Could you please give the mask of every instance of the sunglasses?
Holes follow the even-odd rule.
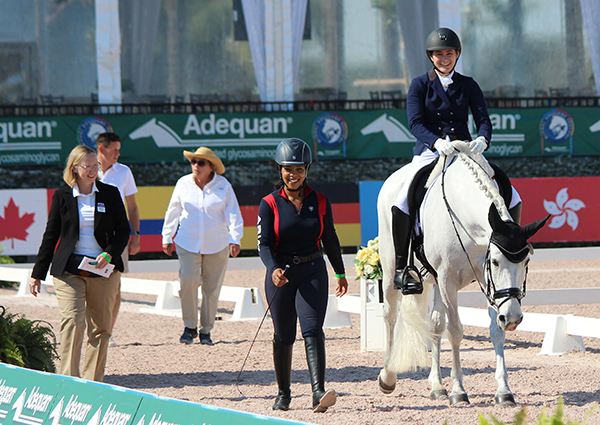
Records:
[[[205,160],[199,160],[193,159],[190,161],[192,165],[197,165],[201,167],[207,164]]]

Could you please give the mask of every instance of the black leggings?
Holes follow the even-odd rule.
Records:
[[[291,266],[286,273],[289,282],[278,289],[273,283],[272,276],[266,275],[265,290],[267,300],[271,302],[271,314],[274,326],[274,331],[283,344],[288,345],[293,344],[296,338],[297,318],[299,318],[303,338],[321,335],[326,312],[328,299],[328,279],[325,262],[323,257],[313,261]]]

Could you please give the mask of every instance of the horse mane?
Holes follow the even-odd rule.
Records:
[[[452,143],[458,152],[455,153],[456,158],[464,164],[474,177],[474,181],[478,184],[479,188],[491,202],[495,205],[498,212],[503,221],[513,221],[504,201],[492,179],[494,172],[492,168],[482,155],[476,155],[471,152],[468,142],[462,141],[453,141]],[[437,178],[443,171],[445,161],[438,160],[426,183],[426,188],[429,188]]]

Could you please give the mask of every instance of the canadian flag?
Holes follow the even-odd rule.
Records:
[[[36,255],[39,248],[45,228],[48,215],[48,191],[44,189],[21,189],[19,190],[0,190],[0,255]]]

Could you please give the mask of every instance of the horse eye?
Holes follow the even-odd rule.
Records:
[[[496,259],[492,259],[492,261],[491,262],[494,267],[498,267],[499,265],[498,261]]]

